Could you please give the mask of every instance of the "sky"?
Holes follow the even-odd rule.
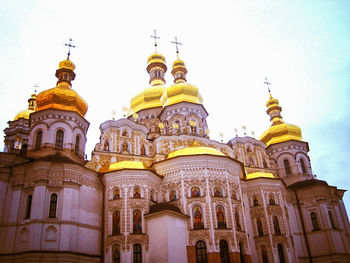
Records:
[[[90,122],[86,152],[89,157],[99,138],[99,124],[112,118],[112,111],[116,110],[116,118],[123,117],[122,107],[129,106],[130,99],[148,86],[149,77],[146,71],[147,59],[154,51],[154,44],[151,36],[155,28],[160,37],[157,50],[166,57],[168,69],[166,80],[168,84],[172,84],[171,65],[176,58],[175,47],[171,42],[176,35],[181,43],[180,56],[185,62],[188,70],[187,81],[197,86],[204,100],[203,104],[209,114],[208,121],[211,139],[222,140],[218,134],[222,133],[224,143],[236,135],[234,130],[238,128],[238,135],[243,136],[242,125],[246,126],[248,135],[258,138],[270,125],[266,111],[267,89],[263,82],[266,76],[271,83],[271,94],[278,99],[283,109],[282,114],[285,122],[297,125],[302,129],[303,140],[309,143],[312,168],[317,177],[341,189],[350,189],[349,171],[350,155],[350,116],[348,107],[350,95],[350,2],[337,0],[282,1],[188,0],[169,1],[165,0],[96,1],[68,0],[53,1],[43,0],[22,1],[18,0],[4,0],[0,6],[0,111],[0,127],[2,132],[18,112],[28,107],[27,101],[34,89],[34,84],[39,83],[38,92],[54,87],[56,83],[55,72],[60,61],[66,58],[67,49],[64,45],[71,37],[76,48],[72,50],[71,59],[76,65],[76,78],[73,82],[73,88],[90,106],[85,118]],[[344,201],[350,212],[350,193],[345,193]]]

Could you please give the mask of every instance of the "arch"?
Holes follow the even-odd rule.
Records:
[[[219,205],[216,208],[217,227],[217,228],[221,229],[225,229],[227,228],[225,216],[225,210],[223,206]]]
[[[270,194],[269,197],[269,205],[276,205],[275,198],[273,194]]]
[[[117,210],[113,212],[112,217],[112,235],[119,235],[120,233],[120,221],[121,217],[120,216],[120,212]]]
[[[229,260],[229,256],[228,245],[226,241],[224,240],[220,240],[219,244],[220,252],[220,257],[221,263],[227,263],[231,262]]]
[[[51,193],[50,203],[49,214],[49,218],[56,218],[57,202],[57,195],[58,194],[54,193],[52,195]]]
[[[55,143],[55,149],[62,150],[63,146],[64,136],[64,131],[60,129],[56,132]]]
[[[175,190],[171,190],[169,193],[169,201],[173,201],[176,200],[177,196],[176,195],[176,191]]]
[[[133,211],[133,233],[136,234],[141,234],[142,232],[142,214],[140,210],[138,209],[137,209]]]
[[[218,187],[214,187],[214,192],[213,190],[214,194],[213,192],[214,197],[223,197],[223,193],[221,188],[217,186]]]
[[[27,197],[27,201],[26,206],[25,215],[24,219],[28,219],[30,218],[31,210],[32,200],[32,196],[30,193]]]
[[[284,169],[285,173],[287,176],[292,174],[292,173],[289,160],[288,159],[284,159],[283,161]]]
[[[55,241],[57,237],[57,230],[55,226],[51,225],[49,226],[45,229],[45,240],[48,241]]]
[[[284,263],[286,262],[285,260],[283,246],[281,244],[277,244],[277,248],[278,252],[279,260],[280,263]]]
[[[258,234],[259,236],[263,236],[264,235],[262,223],[260,218],[258,217],[257,216],[256,221]]]
[[[75,153],[78,154],[79,154],[80,148],[80,135],[76,135],[75,146]]]
[[[201,241],[196,242],[196,262],[199,263],[207,263],[207,254],[206,245],[204,241],[200,240]]]
[[[268,257],[265,245],[264,245],[262,246],[261,247],[261,253],[262,263],[268,263]]]
[[[120,263],[121,256],[120,253],[120,245],[116,244],[118,245],[113,245],[112,250],[112,263]]]
[[[320,229],[318,222],[317,216],[315,212],[311,212],[310,215],[312,225],[313,229],[313,231],[321,230]]]
[[[200,188],[197,186],[193,186],[191,189],[191,197],[200,197],[201,195]]]
[[[278,218],[275,214],[272,219],[273,220],[274,234],[277,235],[281,235],[281,232]]]
[[[302,173],[305,174],[307,173],[307,168],[306,170],[305,162],[303,158],[300,158],[300,164]]]
[[[203,214],[201,206],[197,205],[195,205],[192,210],[193,220],[193,229],[204,229],[204,225]]]
[[[236,230],[241,231],[241,227],[239,214],[237,208],[235,211],[235,220]]]
[[[133,245],[133,263],[142,263],[142,248],[141,244],[136,243],[136,244]]]
[[[120,199],[120,192],[119,188],[115,188],[114,190],[113,188],[113,200],[115,200]]]
[[[133,198],[141,198],[141,192],[139,187],[134,187],[133,192]]]
[[[35,140],[35,148],[33,149],[38,150],[41,148],[42,140],[42,130],[39,130],[36,135]]]

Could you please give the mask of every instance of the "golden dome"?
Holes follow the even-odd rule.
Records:
[[[270,115],[270,119],[272,123],[269,129],[263,133],[263,134],[259,139],[264,142],[267,146],[278,143],[290,140],[302,141],[301,130],[298,126],[291,124],[285,123],[280,113],[282,109],[279,105],[279,101],[273,97],[270,93],[270,97],[266,105],[268,109],[266,114]]]
[[[164,64],[166,63],[165,57],[162,55],[158,53],[155,53],[150,56],[149,56],[147,60],[147,64],[149,65],[153,63],[157,63]]]
[[[202,104],[203,100],[196,86],[184,82],[180,82],[172,85],[167,88],[162,97],[161,100],[163,107],[167,106],[181,102],[187,102],[199,104]]]
[[[28,119],[29,119],[29,115],[34,112],[35,112],[37,104],[36,105],[36,100],[37,96],[34,92],[28,100],[28,108],[19,112],[15,117],[13,121],[15,121],[21,118]]]
[[[22,111],[21,111],[17,114],[13,120],[14,121],[15,121],[21,118],[28,119],[29,119],[29,115],[33,112],[35,111],[33,110],[26,109]]]
[[[139,161],[121,161],[113,163],[104,166],[99,169],[99,172],[102,173],[110,172],[118,170],[127,169],[146,169],[143,163]]]
[[[68,60],[61,61],[59,64],[59,69],[68,69],[74,71],[75,69],[75,64],[71,61],[67,59]]]
[[[172,158],[179,156],[197,155],[201,155],[205,154],[219,156],[225,156],[225,154],[221,152],[216,149],[211,147],[207,147],[201,146],[195,141],[194,141],[191,146],[176,150],[168,154],[167,158],[169,159]]]
[[[38,94],[37,99],[37,110],[43,110],[51,108],[56,109],[68,111],[73,111],[84,117],[87,111],[88,107],[87,103],[71,88],[71,82],[75,77],[74,71],[75,67],[74,63],[67,59],[59,63],[59,68],[56,72],[56,76],[58,79],[57,86],[51,89],[46,90]]]
[[[131,99],[130,106],[133,114],[141,110],[150,108],[161,107],[162,105],[160,101],[160,99],[162,96],[165,89],[165,86],[161,85],[156,85],[158,86],[152,86],[146,89],[139,94],[135,96]]]
[[[264,178],[275,178],[273,174],[271,173],[257,172],[253,172],[255,173],[251,173],[246,175],[246,179],[250,180],[248,179]]]

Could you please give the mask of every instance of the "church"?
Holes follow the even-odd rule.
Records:
[[[268,93],[266,106],[271,125],[258,139],[247,136],[236,136],[225,143],[209,139],[208,114],[198,88],[187,81],[188,69],[179,54],[169,70],[174,82],[166,85],[165,77],[168,67],[164,56],[157,52],[148,57],[146,69],[149,75],[149,87],[131,97],[128,115],[120,120],[111,119],[100,124],[100,139],[96,144],[90,160],[85,159],[86,135],[90,124],[85,117],[89,104],[71,87],[75,76],[75,64],[68,58],[60,62],[55,74],[58,80],[56,86],[29,97],[27,108],[17,114],[4,131],[5,149],[0,154],[0,262],[31,262],[186,263],[244,263],[350,262],[350,225],[343,201],[344,191],[313,176],[309,155],[309,144],[302,139],[301,128],[285,122],[279,100]]]

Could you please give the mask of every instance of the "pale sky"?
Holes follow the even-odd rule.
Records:
[[[187,80],[198,87],[209,115],[208,120],[211,139],[220,140],[219,133],[223,133],[225,142],[235,136],[234,128],[240,129],[244,125],[258,137],[270,126],[265,104],[268,98],[267,89],[263,82],[266,76],[272,84],[271,89],[273,96],[279,99],[285,121],[301,127],[304,140],[309,143],[312,168],[318,178],[342,189],[350,189],[349,171],[350,157],[350,116],[348,107],[350,96],[350,1],[313,1],[239,1],[155,0],[124,1],[34,0],[30,1],[4,0],[0,6],[0,102],[1,112],[0,127],[2,131],[17,113],[27,107],[27,99],[34,90],[33,85],[38,82],[40,91],[54,87],[56,82],[55,71],[60,61],[66,58],[67,50],[64,45],[71,36],[77,48],[72,51],[71,59],[76,65],[76,77],[72,87],[89,103],[89,110],[85,117],[90,123],[86,152],[89,157],[99,138],[99,125],[112,117],[111,110],[116,110],[118,119],[123,116],[122,107],[129,106],[130,99],[148,86],[148,75],[146,71],[146,59],[155,50],[150,36],[155,28],[161,38],[158,43],[158,51],[166,57],[168,69],[166,77],[168,84],[172,83],[171,66],[176,57],[174,45],[170,43],[176,35],[183,44],[180,48],[180,57],[185,61],[188,71]],[[345,201],[350,212],[350,193],[345,193]]]

